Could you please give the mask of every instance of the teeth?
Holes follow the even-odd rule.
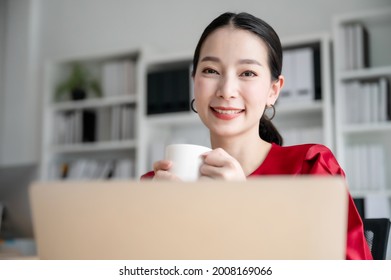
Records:
[[[221,114],[236,114],[241,112],[243,110],[226,110],[214,109],[215,111]]]

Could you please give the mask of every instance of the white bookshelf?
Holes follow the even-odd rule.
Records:
[[[325,33],[317,33],[298,36],[281,38],[283,49],[299,49],[314,46],[319,49],[320,61],[320,81],[321,99],[316,100],[313,98],[304,101],[298,100],[294,100],[284,103],[277,101],[276,110],[276,115],[273,121],[276,126],[284,138],[284,144],[289,145],[307,143],[311,142],[324,144],[334,152],[335,147],[334,143],[333,108],[331,81],[331,38],[329,34]],[[284,73],[284,61],[283,63],[283,75]]]
[[[142,67],[143,53],[141,49],[133,49],[129,50],[116,50],[106,53],[90,54],[56,59],[46,63],[44,81],[43,128],[41,166],[41,180],[107,179],[105,167],[111,166],[110,179],[137,178],[140,173],[138,163],[139,150],[139,105],[143,88]],[[58,100],[54,98],[56,86],[68,77],[71,65],[75,62],[80,63],[100,83],[102,90],[102,97],[94,97],[88,95],[86,99],[74,101],[69,98],[64,100]],[[61,171],[66,167],[69,172],[73,168],[72,174],[80,174],[84,173],[76,168],[88,168],[90,174],[96,174],[89,177],[74,177],[62,178]],[[93,135],[92,139],[85,139],[84,135],[86,127],[83,128],[84,111],[93,115],[93,121],[88,123],[84,122],[84,126],[95,127],[89,135]]]
[[[346,173],[352,195],[356,197],[369,198],[373,199],[366,212],[370,217],[391,217],[391,122],[389,117],[383,114],[387,112],[386,103],[390,104],[391,58],[389,51],[391,47],[391,9],[384,9],[380,10],[366,11],[335,16],[333,22],[334,60],[336,135],[336,146],[338,159]],[[358,26],[365,29],[367,33],[368,49],[363,43],[361,29],[354,35],[348,35],[352,26]],[[365,65],[356,61],[362,61],[366,52],[369,59],[369,64]],[[388,88],[383,90],[379,80],[388,81]],[[381,207],[376,208],[376,204],[381,205]]]

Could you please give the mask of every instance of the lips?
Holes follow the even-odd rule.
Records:
[[[244,111],[244,109],[241,109],[229,107],[211,107],[211,109],[214,115],[218,118],[224,120],[230,120],[240,116]]]

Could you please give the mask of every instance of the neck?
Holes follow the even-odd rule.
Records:
[[[271,147],[271,144],[261,139],[258,135],[250,137],[243,137],[243,135],[237,136],[226,137],[216,136],[211,134],[211,143],[212,149],[218,148],[222,148],[239,162],[246,176],[250,175],[250,174],[260,166],[266,157]]]

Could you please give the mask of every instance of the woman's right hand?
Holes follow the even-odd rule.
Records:
[[[172,166],[173,162],[168,160],[162,160],[155,162],[153,165],[153,167],[155,175],[154,174],[153,180],[159,181],[181,181],[178,177],[170,172],[169,171],[169,170]]]

